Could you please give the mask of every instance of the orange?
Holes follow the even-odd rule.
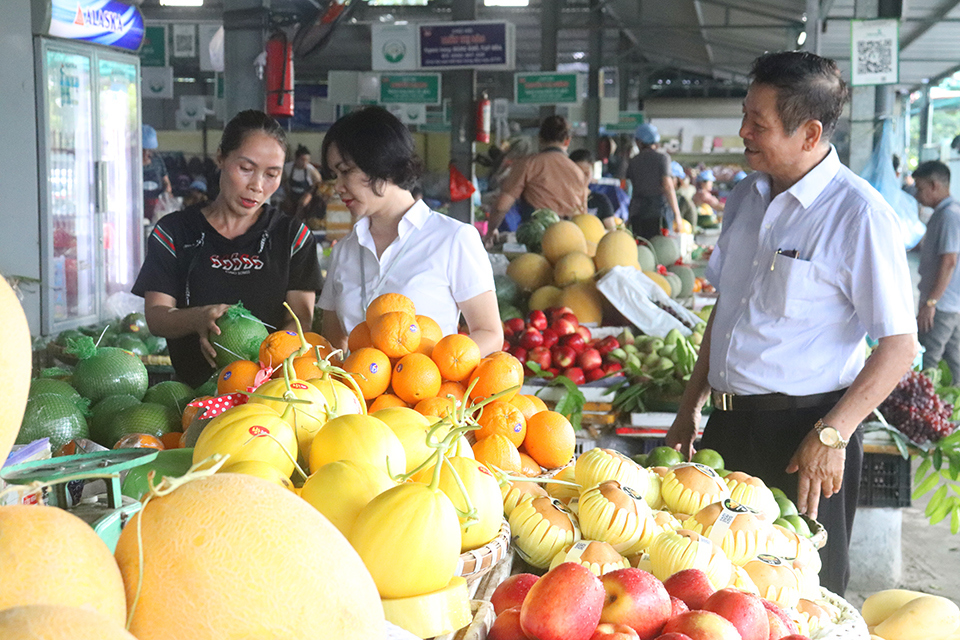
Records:
[[[430,317],[417,314],[416,319],[421,331],[421,345],[418,349],[419,352],[429,355],[424,349],[425,342],[432,347],[443,338],[443,333],[441,327]]]
[[[437,396],[445,398],[449,395],[451,395],[457,400],[462,401],[466,392],[465,388],[459,382],[445,381],[441,385],[441,386]]]
[[[397,358],[416,352],[421,339],[421,333],[414,315],[394,310],[376,318],[370,325],[370,335],[373,346],[384,352],[388,357]]]
[[[520,410],[523,415],[525,420],[527,420],[538,411],[537,406],[530,400],[528,396],[520,394],[517,394],[508,402]]]
[[[415,306],[412,300],[402,294],[392,293],[387,293],[379,296],[371,302],[366,311],[365,319],[368,325],[372,326],[375,319],[383,314],[391,312],[402,312],[407,313],[412,316],[416,316]]]
[[[332,344],[323,336],[315,332],[304,332],[304,338],[308,344],[319,347],[320,349],[321,356],[326,356],[334,350]]]
[[[542,472],[540,465],[531,457],[526,452],[520,452],[521,466],[521,474],[527,477],[534,477],[539,476]]]
[[[140,448],[154,448],[161,451],[165,449],[163,442],[155,436],[148,434],[136,433],[126,435],[122,438],[114,445],[113,449]]]
[[[535,405],[536,409],[535,413],[542,411],[548,411],[549,409],[545,402],[536,395],[531,394],[523,396]]]
[[[368,413],[373,413],[382,409],[392,407],[408,407],[407,403],[406,403],[398,397],[392,394],[384,393],[372,401],[368,408]]]
[[[500,401],[495,401],[483,407],[481,414],[477,417],[477,421],[481,428],[475,432],[477,440],[481,439],[494,434],[500,434],[506,436],[517,448],[523,443],[526,432],[526,421],[521,411],[508,402]]]
[[[521,461],[519,451],[508,438],[498,433],[479,440],[473,446],[474,455],[477,461],[489,466],[495,467],[503,471],[514,474],[521,473]]]
[[[439,397],[428,398],[421,400],[415,405],[414,410],[423,415],[429,417],[443,418],[451,414],[454,410],[456,401],[449,398],[437,396]]]
[[[427,356],[417,353],[412,353],[401,358],[394,368],[391,383],[394,393],[408,404],[415,404],[423,399],[437,397],[442,381],[439,370],[434,362]]]
[[[280,331],[276,331],[268,335],[261,344],[259,352],[259,359],[261,364],[265,366],[276,367],[280,366],[283,361],[301,347],[301,343],[299,335],[295,331],[289,330],[284,330]]]
[[[183,434],[182,432],[169,432],[159,437],[165,449],[174,449],[180,447],[180,441]]]
[[[523,375],[523,365],[517,358],[506,352],[502,351],[498,351],[489,354],[488,358],[496,360],[500,360],[510,365],[522,379]]]
[[[490,356],[481,360],[470,376],[467,387],[477,381],[469,396],[471,400],[477,400],[489,397],[509,389],[514,390],[498,399],[508,401],[516,395],[523,380],[522,366],[517,359],[507,353],[502,356]]]
[[[260,369],[260,365],[248,360],[237,360],[223,368],[218,377],[217,384],[217,395],[223,395],[240,391],[246,391],[248,387],[254,386],[255,378]]]
[[[535,414],[527,423],[527,430],[524,447],[531,457],[544,468],[551,469],[563,466],[569,462],[574,455],[575,445],[575,432],[570,422],[560,413],[553,411],[543,411]]]
[[[343,364],[343,369],[352,374],[363,395],[364,399],[371,400],[384,393],[390,385],[391,375],[391,367],[389,359],[385,354],[377,349],[369,347],[365,347],[352,352]]]
[[[365,322],[361,322],[353,328],[348,337],[348,350],[353,351],[360,348],[373,346],[371,342],[369,325]]]
[[[206,411],[206,409],[198,406],[187,406],[185,409],[181,417],[181,426],[185,432],[193,421],[196,415],[201,412]],[[195,402],[209,399],[213,396],[199,396],[190,402]]]
[[[317,357],[315,352],[312,348],[311,351],[302,356],[296,357],[293,361],[294,377],[301,380],[309,380],[322,377],[325,373],[319,368]],[[273,374],[274,379],[284,376],[282,367]]]
[[[481,351],[475,342],[467,336],[456,334],[452,334],[441,339],[436,343],[431,357],[439,368],[444,379],[457,382],[462,382],[468,378],[481,360]]]

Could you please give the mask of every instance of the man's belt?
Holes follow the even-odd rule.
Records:
[[[791,396],[779,393],[752,395],[740,395],[721,392],[714,390],[710,391],[714,409],[725,411],[778,411],[796,409],[805,409],[837,402],[845,394],[846,388],[837,391],[801,396]]]

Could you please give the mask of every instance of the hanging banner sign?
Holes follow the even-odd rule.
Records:
[[[627,112],[621,111],[619,114],[619,122],[603,126],[607,132],[632,132],[645,121],[643,112]]]
[[[380,76],[380,94],[379,103],[384,104],[441,104],[441,77],[439,73],[427,74],[384,74]]]
[[[135,51],[139,50],[144,38],[144,23],[142,14],[138,8],[116,0],[49,0],[49,5],[41,8],[38,15],[39,21],[34,25],[42,35],[48,35]]]
[[[375,24],[371,26],[371,43],[372,69],[376,71],[403,71],[416,70],[417,66],[416,55],[416,46],[417,30],[415,25]]]
[[[162,67],[168,64],[166,44],[166,26],[147,26],[145,29],[145,35],[142,46],[139,53],[141,67]]]
[[[578,73],[516,73],[515,78],[515,95],[517,104],[547,104],[580,103],[580,98],[578,87]]]
[[[502,22],[445,22],[447,23],[424,24],[419,25],[419,68],[480,68],[490,70],[511,70],[515,68],[515,28],[512,23]]]
[[[858,86],[896,84],[899,80],[899,20],[852,20],[851,25],[851,85]]]

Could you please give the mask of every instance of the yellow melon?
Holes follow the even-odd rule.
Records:
[[[81,608],[58,605],[30,605],[10,608],[0,611],[0,638],[7,640],[137,640],[124,629],[123,623],[116,622],[98,613]]]
[[[561,288],[573,283],[592,280],[595,271],[594,262],[585,252],[574,251],[560,258],[554,266],[553,273],[553,280],[555,285]]]
[[[524,290],[533,291],[552,282],[552,267],[549,261],[542,255],[535,253],[525,253],[513,259],[507,267],[507,275]]]
[[[0,507],[0,573],[2,584],[0,588],[0,610],[11,607],[40,604],[79,607],[100,613],[115,623],[123,624],[126,616],[126,603],[121,575],[108,547],[86,522],[62,509],[44,506],[11,505]]]
[[[570,307],[581,323],[601,323],[603,314],[603,296],[597,289],[594,283],[590,281],[571,284],[563,289],[560,300],[560,305]]]
[[[574,223],[568,220],[562,220],[549,226],[544,233],[541,242],[542,253],[551,264],[556,264],[559,259],[568,254],[575,251],[586,253],[586,239],[582,230]]]
[[[115,553],[131,603],[137,590],[139,569],[138,521],[142,519],[143,582],[129,631],[140,640],[220,640],[224,638],[256,638],[260,640],[288,640],[292,638],[336,638],[346,640],[386,637],[384,617],[376,587],[365,565],[341,533],[318,511],[291,492],[262,479],[245,475],[220,473],[186,483],[164,497],[154,498],[123,530]]]
[[[534,291],[531,295],[528,301],[528,306],[529,310],[542,310],[554,307],[560,306],[560,300],[562,293],[561,289],[552,285],[546,285]]]
[[[602,221],[596,216],[591,214],[579,214],[570,219],[583,231],[585,238],[588,243],[599,243],[602,237],[606,234],[607,230],[604,226]]]
[[[599,241],[595,257],[596,269],[600,271],[617,266],[638,266],[638,253],[636,241],[626,230],[616,230],[608,233]]]
[[[672,287],[665,277],[654,271],[643,271],[643,273],[661,287],[668,296],[672,296]]]
[[[4,278],[0,278],[0,308],[5,311],[3,330],[0,334],[0,371],[4,371],[4,381],[0,388],[0,404],[4,409],[0,418],[0,464],[7,458],[20,429],[27,400],[30,385],[32,361],[32,350],[30,332],[24,312],[16,295]]]
[[[589,257],[593,258],[595,257],[598,244],[594,242],[587,241],[587,249],[586,253]]]

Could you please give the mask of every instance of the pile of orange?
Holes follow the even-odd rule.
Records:
[[[533,477],[542,473],[542,469],[553,469],[564,466],[573,458],[575,445],[575,433],[571,424],[562,414],[548,410],[540,399],[531,395],[517,395],[508,402],[495,401],[485,406],[478,420],[481,427],[476,433],[477,440],[472,449],[477,461],[510,473]]]

